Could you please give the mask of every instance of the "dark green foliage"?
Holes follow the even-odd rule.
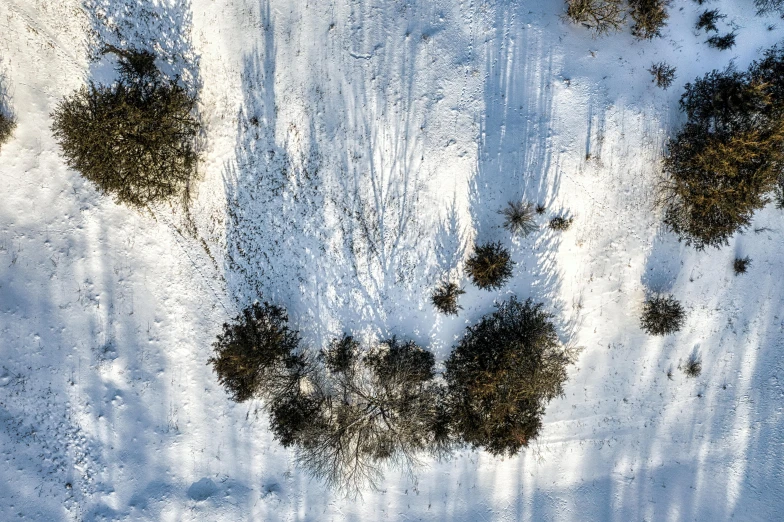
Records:
[[[121,49],[111,45],[106,45],[100,54],[114,54],[118,59],[118,71],[122,78],[137,83],[143,83],[154,82],[159,73],[158,69],[155,65],[155,55],[149,51],[135,49],[127,50]]]
[[[664,62],[660,62],[652,65],[648,70],[653,77],[653,82],[659,87],[665,89],[669,88],[676,77],[676,68],[667,64]]]
[[[641,321],[641,328],[650,335],[665,335],[679,331],[682,327],[685,320],[685,312],[681,304],[672,296],[655,296],[650,298],[644,303]]]
[[[687,85],[680,102],[681,108],[688,116],[688,122],[670,142],[664,162],[666,177],[661,186],[661,200],[665,207],[665,224],[682,239],[701,250],[706,246],[722,246],[737,231],[748,226],[755,210],[763,207],[779,181],[784,163],[784,120],[779,93],[784,86],[781,73],[782,55],[769,52],[770,61],[763,65],[755,64],[749,73],[741,73],[730,68],[724,71],[714,71]]]
[[[455,283],[444,281],[436,288],[431,296],[431,301],[436,308],[441,312],[447,315],[457,315],[462,308],[458,303],[458,297],[466,292]]]
[[[751,263],[751,259],[748,257],[741,258],[736,258],[733,263],[733,268],[735,275],[738,275],[746,273]]]
[[[504,222],[503,226],[514,235],[526,236],[533,232],[538,228],[535,221],[534,212],[534,207],[531,203],[525,202],[514,202],[510,201],[505,208],[498,212],[504,216]]]
[[[154,56],[150,52],[110,48],[106,51],[118,55],[119,80],[110,86],[91,84],[78,90],[59,103],[54,112],[52,128],[69,166],[94,183],[101,192],[111,194],[120,202],[140,207],[180,194],[187,186],[193,174],[197,160],[194,141],[199,129],[199,124],[192,114],[195,106],[195,101],[176,80],[164,79],[154,67]]]
[[[508,250],[503,247],[500,243],[486,243],[481,245],[477,245],[473,254],[466,262],[466,271],[471,278],[474,284],[479,288],[488,290],[501,288],[508,280],[512,274],[513,263]]]
[[[696,377],[700,375],[702,370],[702,365],[699,357],[695,354],[689,357],[689,358],[684,366],[683,370],[687,377]]]
[[[476,325],[469,328],[447,361],[445,374],[450,396],[454,429],[465,442],[475,447],[482,448],[494,455],[512,455],[528,445],[539,433],[546,404],[552,399],[563,394],[563,385],[567,378],[566,367],[570,362],[566,352],[560,344],[549,314],[541,310],[542,304],[533,304],[530,299],[522,303],[513,298],[500,304],[495,312],[486,316]]]
[[[394,337],[381,343],[381,349],[371,351],[365,358],[365,363],[375,376],[380,386],[384,388],[394,388],[400,385],[402,381],[414,384],[431,380],[435,375],[434,369],[435,361],[433,354],[417,345],[413,341],[401,342]]]
[[[726,15],[722,14],[717,9],[705,10],[699,17],[696,26],[697,31],[703,29],[707,32],[718,32],[718,28],[716,24],[719,20],[726,18]]]
[[[549,223],[549,228],[555,231],[561,232],[566,231],[570,228],[573,222],[573,218],[571,217],[556,216],[551,219]]]
[[[709,38],[705,41],[709,46],[715,48],[719,50],[728,50],[734,47],[736,39],[737,34],[733,31],[722,36],[714,35]]]
[[[623,0],[567,0],[566,18],[572,22],[592,29],[595,35],[602,35],[619,31],[625,22],[625,6]]]
[[[764,117],[766,127],[784,123],[784,47],[778,45],[766,51],[762,59],[753,63],[750,68],[749,73],[753,81],[765,86],[765,90],[769,94],[771,103]],[[777,154],[777,148],[773,155],[779,163],[778,172],[773,195],[779,209],[784,208],[784,167],[780,166],[784,163],[783,154]]]
[[[632,26],[632,33],[637,39],[648,40],[661,35],[661,29],[664,27],[669,16],[667,10],[669,0],[629,0],[630,15],[634,23]]]
[[[300,339],[298,333],[289,329],[287,313],[282,308],[266,303],[262,305],[255,303],[235,318],[233,323],[223,325],[223,333],[219,335],[213,346],[215,354],[209,361],[217,375],[219,383],[225,387],[233,401],[242,402],[255,397],[267,398],[284,396],[294,389],[298,377],[304,370],[305,361],[298,351]]]
[[[335,373],[343,373],[347,372],[354,367],[359,356],[359,343],[351,336],[346,335],[339,339],[333,339],[328,348],[322,352],[321,357],[328,371]]]
[[[0,145],[4,144],[10,137],[16,125],[14,120],[11,116],[4,114],[0,109]]]
[[[276,396],[273,401],[268,404],[270,412],[270,428],[276,440],[286,447],[291,447],[298,443],[304,433],[315,428],[314,419],[317,419],[323,405],[320,397],[304,394],[297,388],[289,395]]]

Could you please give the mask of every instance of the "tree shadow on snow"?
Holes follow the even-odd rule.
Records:
[[[416,38],[404,38],[409,22],[397,15],[397,6],[384,6],[386,13],[365,20],[360,8],[356,24],[366,24],[366,40],[355,44],[360,53],[368,47],[374,59],[356,58],[353,52],[344,55],[350,78],[322,76],[316,64],[310,76],[314,79],[297,94],[308,99],[306,115],[281,122],[277,108],[275,26],[266,1],[261,4],[264,33],[258,50],[245,57],[242,75],[245,99],[238,115],[238,139],[234,159],[224,166],[224,184],[229,210],[227,226],[227,262],[230,291],[242,307],[261,297],[285,305],[302,329],[306,338],[318,347],[344,332],[382,337],[398,334],[427,343],[432,332],[433,316],[422,281],[432,281],[439,266],[432,248],[435,227],[428,220],[421,189],[429,173],[422,171],[422,107],[415,95],[414,68],[421,51]],[[395,20],[387,29],[405,41],[403,53],[393,45],[370,44],[377,35],[374,26],[384,26],[385,21]]]
[[[156,64],[167,77],[179,77],[190,92],[197,94],[200,90],[199,57],[196,53],[191,41],[192,15],[190,0],[163,0],[159,2],[139,2],[135,0],[83,0],[83,7],[90,19],[90,55],[94,62],[91,74],[98,81],[110,83],[114,76],[101,59],[101,51],[105,45],[113,45],[119,48],[128,48],[132,47],[153,52],[157,58]]]

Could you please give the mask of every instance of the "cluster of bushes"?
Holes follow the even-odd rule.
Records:
[[[631,34],[641,40],[648,40],[659,37],[669,17],[668,8],[672,0],[566,0],[565,18],[572,22],[589,28],[598,36],[620,31],[631,18]],[[717,22],[727,17],[715,9],[705,10],[699,17],[695,29],[718,34]],[[723,51],[734,47],[737,34],[734,30],[723,35],[714,34],[705,41],[710,46]],[[777,13],[784,16],[784,0],[754,0],[760,14]],[[701,5],[703,0],[695,0]]]
[[[391,338],[367,348],[348,335],[335,340],[317,355],[303,347],[298,333],[289,328],[285,310],[270,304],[257,304],[247,309],[230,324],[225,324],[213,347],[214,355],[209,362],[233,401],[241,402],[259,398],[269,414],[272,433],[283,446],[295,448],[298,460],[311,475],[349,493],[378,484],[385,466],[396,465],[410,470],[423,454],[443,457],[462,445],[483,449],[494,455],[513,455],[525,447],[540,433],[546,403],[562,394],[570,354],[559,342],[550,316],[537,304],[512,298],[468,329],[446,362],[443,374],[436,372],[434,354],[414,343]]]
[[[784,48],[775,47],[766,52],[762,60],[754,62],[747,71],[737,71],[732,66],[722,71],[715,70],[687,85],[680,101],[681,110],[687,114],[688,121],[670,142],[664,161],[665,175],[660,187],[660,200],[664,207],[664,223],[683,240],[699,249],[724,246],[733,234],[748,227],[755,211],[765,206],[772,197],[784,206]]]
[[[466,273],[476,287],[486,290],[493,290],[502,288],[513,274],[514,262],[508,249],[499,242],[476,243],[473,254],[465,261]],[[546,209],[543,205],[537,205],[524,201],[509,201],[506,206],[497,212],[503,216],[503,227],[514,236],[525,237],[537,230],[536,215],[544,214]],[[436,287],[431,295],[431,303],[442,313],[455,316],[461,308],[458,303],[458,297],[466,292],[456,283],[449,281],[443,281]],[[549,222],[549,228],[559,233],[568,230],[573,222],[573,217],[555,216]]]
[[[199,130],[199,124],[193,113],[196,101],[177,80],[164,78],[155,65],[155,56],[148,51],[126,50],[108,46],[103,51],[117,56],[119,79],[109,86],[89,83],[60,102],[54,111],[52,129],[69,166],[94,183],[101,192],[113,195],[118,202],[140,208],[181,194],[190,181],[198,159],[194,142]]]
[[[571,21],[590,28],[597,36],[620,31],[626,23],[628,17],[632,19],[631,32],[637,39],[648,40],[661,35],[661,31],[669,16],[667,10],[670,0],[567,0],[566,11],[566,17]]]

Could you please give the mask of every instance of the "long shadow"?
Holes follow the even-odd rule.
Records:
[[[646,353],[633,352],[645,368],[638,383],[619,383],[626,401],[640,406],[633,422],[647,435],[630,439],[602,457],[594,456],[596,466],[606,460],[631,463],[630,480],[607,484],[593,493],[616,501],[621,508],[614,518],[620,521],[629,517],[662,517],[664,512],[679,513],[694,519],[726,519],[749,516],[761,521],[776,516],[778,492],[768,485],[780,483],[784,474],[782,442],[784,434],[774,398],[784,393],[779,376],[784,367],[782,321],[779,304],[784,297],[777,275],[782,268],[773,237],[777,235],[778,211],[770,207],[758,215],[753,226],[770,232],[757,234],[752,231],[734,238],[728,248],[699,253],[679,243],[661,228],[649,255],[643,283],[648,291],[672,291],[688,309],[688,319],[684,330],[664,341],[640,338],[637,342]],[[732,274],[732,261],[739,253],[759,260],[755,272],[737,277]],[[689,380],[681,370],[692,353],[698,353],[702,363],[702,375]],[[645,404],[660,402],[660,409],[653,410]],[[629,342],[636,344],[634,339],[619,340],[620,347]],[[663,375],[668,371],[674,372],[670,379]],[[681,455],[677,461],[669,455]],[[585,467],[593,465],[586,458]]]
[[[434,319],[421,281],[433,282],[440,270],[434,249],[422,246],[434,244],[436,223],[431,223],[422,194],[431,173],[423,168],[425,113],[421,94],[428,86],[415,84],[417,61],[424,59],[423,33],[430,38],[437,32],[425,23],[415,25],[398,15],[398,6],[386,5],[369,18],[364,8],[350,12],[350,25],[362,28],[362,37],[351,40],[352,49],[337,61],[352,74],[336,76],[322,71],[314,59],[313,83],[293,90],[309,101],[306,115],[280,117],[277,112],[282,102],[276,92],[276,56],[275,27],[266,2],[262,2],[263,36],[257,50],[245,58],[242,73],[245,97],[238,116],[238,139],[233,160],[226,165],[224,178],[230,218],[227,224],[228,275],[231,291],[241,306],[261,297],[284,303],[298,323],[310,325],[305,334],[317,347],[345,330],[380,337],[394,334],[411,336],[424,343],[432,340]],[[388,34],[387,40],[378,40],[378,34]]]
[[[540,30],[526,29],[524,23],[529,9],[510,3],[502,3],[496,7],[491,25],[498,36],[488,39],[484,55],[485,74],[484,109],[480,122],[480,139],[476,171],[470,185],[470,200],[475,242],[499,241],[511,249],[516,266],[514,275],[508,286],[497,292],[472,292],[486,307],[489,300],[503,299],[510,294],[544,303],[559,323],[562,341],[570,343],[576,323],[559,296],[560,277],[555,258],[562,236],[546,227],[550,216],[565,214],[569,210],[558,208],[554,200],[560,189],[562,170],[557,161],[553,162],[552,129],[548,127],[553,121],[555,76],[560,67],[558,51],[548,45],[546,36]],[[514,238],[502,227],[503,217],[498,213],[510,201],[527,201],[545,206],[546,214],[537,217],[538,230],[526,238]]]
[[[322,324],[320,266],[328,238],[324,237],[323,196],[321,192],[322,176],[317,151],[299,147],[308,138],[309,128],[300,129],[293,125],[286,129],[279,129],[275,91],[276,51],[273,38],[274,27],[267,3],[261,3],[265,37],[259,48],[244,58],[242,73],[244,100],[237,116],[237,142],[234,159],[224,166],[224,184],[227,204],[226,255],[228,289],[240,308],[258,299],[266,299],[286,306],[294,319],[312,316],[315,334],[320,337]]]
[[[198,433],[182,448],[177,445],[191,422],[204,425],[202,399],[192,388],[195,382],[207,382],[211,377],[203,366],[207,351],[193,341],[211,336],[187,318],[195,316],[214,317],[209,303],[200,303],[193,293],[176,291],[193,284],[163,243],[152,238],[172,232],[149,216],[115,206],[99,194],[76,173],[65,170],[51,136],[43,132],[56,99],[27,94],[27,99],[46,100],[43,107],[27,107],[19,124],[20,137],[37,136],[37,142],[11,143],[0,154],[13,154],[14,162],[3,161],[0,173],[6,193],[0,213],[0,327],[4,340],[0,345],[4,362],[0,374],[0,438],[17,465],[3,468],[4,497],[2,519],[24,516],[41,520],[156,519],[173,516],[195,496],[201,498],[205,492],[188,494],[190,482],[183,483],[191,473],[205,473],[201,465],[181,474],[176,468],[199,441]],[[190,3],[84,2],[93,28],[93,52],[103,43],[156,50],[165,74],[182,77],[189,87],[198,90],[198,61],[190,44]],[[74,64],[58,62],[62,55],[36,54],[42,73],[16,85],[17,92],[30,88],[40,93],[56,83],[48,75]],[[96,81],[111,81],[107,68],[95,63],[88,75]],[[199,376],[182,369],[192,352],[197,352]],[[180,502],[173,512],[170,502],[174,497]],[[25,178],[18,177],[19,168],[24,168]]]
[[[502,239],[498,211],[512,196],[553,206],[562,171],[552,160],[548,123],[553,115],[552,76],[558,68],[558,57],[540,31],[524,28],[527,8],[509,3],[497,6],[487,24],[491,28],[478,59],[472,54],[456,58],[470,83],[475,63],[482,71],[481,115],[478,119],[479,151],[471,186],[449,186],[450,194],[439,199],[438,159],[425,158],[441,128],[431,131],[440,85],[427,68],[448,36],[440,34],[437,9],[406,4],[364,2],[347,10],[346,19],[326,20],[310,30],[329,32],[336,26],[350,32],[328,45],[340,74],[320,64],[321,48],[308,64],[310,48],[302,49],[312,84],[287,86],[287,70],[304,65],[293,59],[282,69],[276,35],[297,38],[265,0],[260,3],[262,34],[256,48],[242,60],[243,101],[238,113],[235,155],[224,167],[224,185],[228,207],[226,280],[239,307],[261,297],[285,305],[309,342],[316,347],[343,330],[378,337],[395,333],[436,347],[443,358],[467,319],[437,320],[428,301],[430,287],[445,274],[459,277],[468,238]],[[561,238],[543,227],[540,232],[528,239],[510,244],[518,265],[515,280],[500,293],[469,292],[466,313],[473,320],[492,309],[492,301],[512,293],[542,301],[558,317],[565,317],[558,295],[559,275],[554,256]],[[445,471],[472,489],[450,488],[447,510],[441,511],[464,519],[481,510],[485,490],[478,487],[477,462],[487,456],[470,452],[424,471],[417,486],[390,474],[390,491],[369,496],[379,513],[403,507],[408,490],[420,509],[424,492],[433,493]],[[299,513],[322,513],[335,500],[299,473],[287,485],[286,495],[300,503]],[[575,320],[559,321],[561,336],[569,343]],[[300,114],[286,106],[301,96],[308,109]],[[469,25],[459,37],[472,42],[477,28]],[[429,207],[447,202],[444,212],[433,212]],[[525,130],[516,136],[505,131],[513,127]],[[519,473],[521,458],[510,463]],[[460,213],[470,207],[470,222]]]

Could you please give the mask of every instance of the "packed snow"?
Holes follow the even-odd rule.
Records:
[[[756,16],[752,0],[721,0],[700,6],[692,0],[673,0],[663,37],[641,43],[626,31],[599,39],[563,19],[563,0],[0,0],[0,93],[19,123],[0,155],[0,520],[264,520],[598,520],[778,520],[784,510],[784,296],[781,212],[771,206],[757,214],[752,227],[724,248],[697,252],[664,230],[653,196],[665,142],[683,120],[677,103],[686,81],[732,62],[742,68],[783,37],[784,20]],[[466,449],[445,462],[428,461],[413,478],[389,469],[382,489],[347,499],[308,477],[270,434],[259,403],[232,404],[206,363],[220,325],[257,298],[285,306],[307,343],[316,349],[344,331],[373,340],[394,334],[427,345],[443,360],[463,330],[507,296],[533,297],[555,315],[562,341],[580,350],[563,397],[548,405],[542,436],[516,458],[501,459]],[[202,159],[189,201],[138,211],[118,205],[66,167],[50,129],[50,114],[60,99],[88,81],[112,81],[111,59],[95,55],[100,42],[154,49],[162,68],[199,95]],[[462,266],[475,241],[503,241],[517,263],[513,280],[499,291],[478,290],[467,284]],[[689,312],[684,330],[666,337],[647,337],[638,326],[645,292],[672,292]],[[510,200],[523,198],[548,207],[539,231],[525,239],[511,240],[497,212]],[[429,302],[430,291],[445,275],[463,279],[467,290],[459,317],[438,316]],[[737,46],[728,52],[711,49],[693,25],[705,6],[722,11],[721,31],[737,30]],[[676,82],[667,90],[656,88],[647,69],[661,60],[677,67]],[[691,380],[678,369],[692,354],[701,357],[703,374]],[[574,216],[572,229],[559,234],[544,226],[553,215]],[[748,274],[736,277],[731,267],[736,255],[753,259]]]

